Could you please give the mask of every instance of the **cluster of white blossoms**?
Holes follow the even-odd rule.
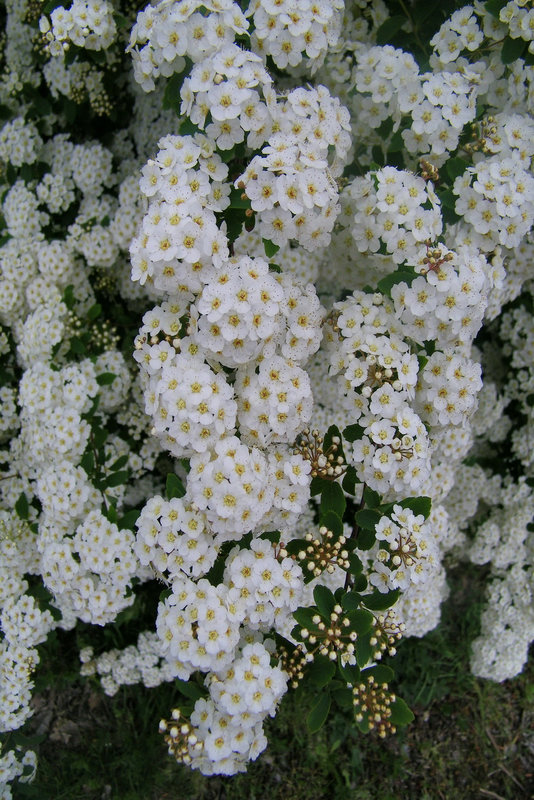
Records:
[[[412,584],[428,583],[429,577],[434,578],[433,573],[439,560],[439,550],[430,534],[430,523],[426,522],[422,515],[415,515],[410,509],[395,505],[390,516],[383,516],[377,524],[375,529],[377,542],[373,551],[361,555],[375,557],[369,581],[383,593],[399,588],[406,594]]]
[[[160,76],[169,77],[184,70],[187,58],[196,63],[233,43],[235,37],[248,31],[248,23],[238,4],[228,0],[206,3],[199,0],[182,4],[177,4],[168,0],[160,0],[156,3],[148,5],[138,15],[130,35],[129,50],[132,55],[135,80],[148,92],[154,90],[156,78]]]
[[[264,67],[260,57],[233,44],[229,44],[194,65],[189,76],[184,80],[180,90],[181,102],[180,111],[207,134],[220,151],[224,151],[243,141],[246,133],[248,147],[258,147],[265,141],[272,125],[269,107],[274,101],[271,85],[272,81]],[[211,121],[207,124],[208,114]]]
[[[30,164],[35,162],[43,144],[43,142],[34,124],[30,122],[26,122],[23,117],[17,117],[4,125],[0,133],[0,159],[4,162],[20,167],[23,164]]]
[[[505,123],[501,120],[500,130],[494,134],[499,144],[495,148],[496,155],[490,155],[456,178],[453,189],[458,198],[455,205],[455,211],[469,223],[485,242],[485,249],[491,252],[498,244],[510,249],[518,246],[531,227],[534,220],[534,180],[529,171],[530,160],[534,152],[533,138],[534,126],[532,120],[516,115]],[[495,150],[490,139],[490,153]]]
[[[475,51],[481,44],[484,39],[484,34],[479,25],[473,6],[468,5],[456,11],[452,15],[440,28],[437,34],[431,39],[430,43],[442,64],[447,64],[456,60],[462,51]]]
[[[7,0],[0,101],[5,119],[0,135],[0,732],[14,731],[30,718],[33,677],[46,636],[56,629],[58,638],[115,622],[124,610],[134,626],[157,580],[164,586],[151,628],[121,650],[82,649],[83,675],[97,675],[109,696],[123,685],[195,680],[188,703],[159,724],[172,756],[208,775],[240,772],[268,746],[262,726],[314,658],[365,668],[391,646],[383,618],[366,610],[356,581],[383,603],[398,595],[395,617],[406,635],[421,636],[437,625],[447,590],[445,552],[485,568],[489,597],[471,659],[474,674],[502,681],[522,669],[533,634],[532,579],[534,333],[529,269],[533,254],[534,67],[530,64],[534,12],[525,1],[466,5],[431,33],[429,59],[421,69],[412,53],[386,43],[391,11],[384,2],[254,0],[245,5],[227,0],[153,0],[141,11],[104,0],[74,0],[43,17],[31,0]],[[32,778],[36,758],[12,749],[0,758],[0,796],[10,798],[9,782]],[[402,42],[424,35],[406,19]],[[307,611],[316,632],[299,637]],[[376,633],[351,631],[353,616]],[[376,640],[366,661],[361,636]]]
[[[509,31],[508,35],[513,39],[520,38],[529,43],[529,52],[533,52],[534,28],[534,12],[531,6],[527,3],[521,3],[511,0],[500,9],[499,20],[508,27]]]
[[[115,40],[117,33],[117,29],[113,13],[113,5],[107,0],[73,0],[72,5],[67,9],[62,6],[58,6],[50,13],[50,22],[47,17],[42,17],[40,23],[40,30],[45,36],[50,53],[56,56],[60,54],[72,44],[88,50],[98,51],[107,49]]]
[[[440,204],[431,184],[415,174],[389,166],[374,173],[369,173],[364,177],[354,179],[343,192],[347,195],[353,217],[351,231],[358,253],[373,254],[377,268],[388,269],[391,259],[397,264],[417,265],[426,254],[425,242],[435,240],[442,232],[442,222]]]
[[[351,142],[348,112],[324,86],[313,89],[298,88],[288,93],[287,98],[270,110],[276,125],[262,150],[262,155],[254,157],[243,174],[237,179],[236,184],[250,200],[252,210],[259,214],[259,234],[279,246],[285,246],[293,239],[309,251],[327,245],[339,211],[337,179],[346,163]]]
[[[283,69],[299,66],[306,58],[305,65],[312,75],[322,65],[329,47],[336,47],[343,24],[344,0],[334,0],[330,2],[304,2],[296,7],[286,0],[281,2],[264,2],[260,0],[255,0],[249,6],[245,16],[252,18],[253,28],[251,42],[252,50],[259,53],[266,59],[269,55],[278,68]]]
[[[356,124],[363,133],[365,125],[377,130],[386,120],[393,120],[392,132],[400,136],[399,142],[410,154],[418,153],[432,160],[432,164],[439,165],[458,147],[460,136],[465,126],[476,118],[476,102],[480,80],[478,74],[469,74],[465,71],[452,71],[445,67],[442,71],[420,73],[416,62],[410,54],[387,45],[362,48],[356,54],[356,64],[350,79],[359,93],[349,104],[358,115]],[[399,131],[400,125],[406,121],[410,123]]]
[[[131,241],[132,279],[144,284],[148,281],[158,294],[174,294],[183,285],[190,291],[198,290],[200,273],[209,266],[219,266],[228,256],[228,244],[224,231],[217,226],[216,213],[228,208],[230,188],[225,182],[229,169],[214,149],[213,142],[198,134],[194,137],[169,135],[160,140],[158,155],[144,167],[140,187],[142,192],[149,200],[148,208],[137,236]]]

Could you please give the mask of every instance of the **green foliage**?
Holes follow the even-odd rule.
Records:
[[[185,494],[185,489],[182,482],[178,476],[174,473],[168,473],[166,480],[166,494],[167,500],[171,500],[173,498],[182,498]]]
[[[309,713],[306,720],[307,727],[310,733],[316,733],[325,723],[329,713],[331,704],[331,698],[329,693],[324,692],[320,694],[316,703]]]
[[[22,520],[27,520],[29,517],[29,505],[28,500],[25,493],[23,491],[15,503],[15,510],[18,516]]]

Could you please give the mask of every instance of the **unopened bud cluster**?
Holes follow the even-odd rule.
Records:
[[[489,116],[485,119],[481,120],[480,126],[476,123],[471,123],[471,135],[472,141],[465,144],[464,147],[466,153],[470,155],[476,152],[480,151],[485,154],[491,154],[494,152],[490,144],[498,144],[498,138],[494,139],[498,133],[498,129],[495,123],[495,117]]]
[[[395,618],[395,612],[389,609],[386,614],[374,618],[372,623],[374,628],[370,642],[374,650],[373,655],[373,660],[380,660],[385,653],[391,656],[396,655],[396,643],[402,638],[405,627],[404,623],[398,623]]]
[[[353,688],[353,703],[355,711],[355,718],[357,722],[367,721],[368,729],[375,730],[382,739],[389,733],[396,733],[396,728],[389,720],[391,716],[391,705],[395,702],[396,696],[388,691],[388,683],[379,684],[372,675]]]
[[[168,747],[169,755],[175,756],[176,760],[186,765],[190,764],[192,760],[190,753],[190,749],[197,750],[203,750],[203,742],[198,740],[191,723],[184,717],[179,709],[175,708],[172,712],[172,719],[169,721],[162,719],[159,724],[159,731],[164,735],[164,739]]]
[[[422,262],[425,266],[419,270],[420,274],[425,275],[430,271],[438,273],[441,267],[446,263],[452,261],[454,257],[452,253],[448,252],[444,254],[440,248],[433,248],[431,242],[427,240],[426,245],[427,252],[426,255],[422,260]]]
[[[321,538],[315,537],[310,532],[305,536],[306,540],[309,544],[298,553],[299,560],[305,564],[305,569],[317,577],[325,571],[331,575],[336,567],[346,570],[351,566],[348,559],[349,553],[344,547],[346,543],[346,536],[341,536],[336,539],[334,533],[325,526],[320,526],[319,533]]]
[[[421,159],[419,163],[421,168],[421,177],[426,181],[431,181],[435,184],[439,179],[439,172],[436,166],[431,163],[425,159]]]
[[[294,449],[294,455],[300,455],[311,463],[311,477],[319,477],[326,480],[335,480],[344,474],[346,470],[346,465],[342,456],[336,454],[339,448],[340,442],[340,438],[336,436],[332,437],[332,443],[325,451],[323,447],[324,443],[324,438],[320,436],[319,431],[315,429],[311,431],[307,428],[300,434]]]
[[[280,661],[280,668],[287,673],[289,677],[289,684],[292,689],[297,688],[300,681],[304,677],[306,664],[313,662],[313,654],[306,652],[300,642],[294,649],[290,650],[283,646],[279,647],[276,654]]]
[[[317,653],[333,661],[337,660],[338,654],[353,657],[357,632],[348,630],[351,624],[348,617],[343,617],[343,610],[340,605],[335,605],[330,615],[328,626],[318,613],[311,619],[316,628],[310,632],[305,628],[301,628],[301,637],[311,646],[313,654]]]

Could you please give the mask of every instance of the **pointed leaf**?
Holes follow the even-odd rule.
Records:
[[[371,667],[363,671],[361,675],[362,679],[366,678],[367,676],[372,675],[375,680],[378,684],[389,683],[393,680],[395,672],[391,668],[385,665],[380,664]]]
[[[321,504],[320,509],[322,514],[328,511],[334,511],[342,519],[346,505],[346,501],[341,486],[336,482],[328,482],[324,488],[321,495]]]
[[[323,656],[316,655],[314,660],[306,669],[306,676],[315,687],[322,688],[328,684],[332,679],[336,671],[336,663]]]
[[[330,709],[331,701],[330,694],[323,692],[319,697],[318,701],[307,716],[307,727],[310,733],[315,733],[320,729],[326,720]]]
[[[365,508],[355,513],[355,520],[358,527],[370,531],[374,531],[376,526],[380,520],[382,516],[378,511]]]
[[[373,649],[370,643],[371,636],[371,632],[357,639],[355,645],[355,654],[357,662],[360,668],[364,668],[373,656]]]
[[[527,49],[528,46],[525,40],[521,38],[516,38],[506,37],[503,43],[501,54],[501,61],[505,64],[509,64],[521,57],[523,51]]]
[[[24,492],[22,492],[17,500],[15,504],[15,510],[19,518],[23,520],[27,520],[29,516],[29,504],[26,496]]]
[[[368,595],[365,595],[362,599],[362,603],[368,608],[374,610],[385,610],[393,606],[397,601],[400,595],[400,591],[398,588],[387,593],[383,593],[376,591]]]
[[[336,603],[333,593],[326,587],[318,584],[313,591],[314,600],[321,615],[329,620],[334,607]]]
[[[355,468],[351,464],[347,469],[342,481],[342,487],[345,492],[350,495],[354,496],[356,492],[356,485],[358,482],[358,480]]]
[[[401,29],[407,21],[406,15],[395,15],[385,20],[379,27],[376,32],[376,44],[381,46],[387,44]]]
[[[420,497],[410,498],[401,501],[400,505],[404,508],[412,510],[415,515],[423,515],[427,520],[431,512],[432,503],[431,498],[424,496]]]
[[[373,490],[366,486],[364,490],[363,497],[364,502],[367,507],[372,509],[376,508],[380,505],[381,499],[379,493]]]
[[[414,714],[402,698],[397,697],[390,707],[391,711],[390,722],[397,726],[403,726],[408,724],[414,720]]]
[[[301,627],[306,628],[310,630],[317,630],[317,625],[312,621],[314,616],[317,612],[315,608],[306,608],[302,607],[297,609],[293,612],[293,617]]]
[[[117,376],[115,374],[108,372],[100,374],[96,378],[97,382],[99,386],[109,385],[113,383],[113,382]],[[71,343],[71,349],[72,347],[72,341]]]
[[[343,524],[340,517],[335,512],[331,511],[327,511],[324,515],[321,516],[320,522],[320,526],[324,526],[333,533],[336,539],[343,535]]]
[[[361,609],[361,608],[349,612],[347,616],[350,621],[350,630],[355,631],[359,636],[363,636],[371,630],[374,617],[368,609]]]
[[[347,688],[342,688],[336,690],[332,692],[332,697],[337,705],[341,708],[345,709],[352,708],[353,704],[353,694],[351,690]]]
[[[343,430],[343,436],[347,441],[351,443],[362,438],[365,429],[356,423],[348,426]]]
[[[174,473],[168,473],[166,481],[166,496],[168,500],[175,498],[182,498],[185,494],[185,489],[182,482],[178,476]]]
[[[271,241],[267,239],[263,238],[263,242],[265,253],[268,259],[272,257],[279,251],[280,247]],[[249,203],[250,206],[250,200]]]

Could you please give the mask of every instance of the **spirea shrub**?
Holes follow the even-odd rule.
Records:
[[[302,710],[309,729],[316,732],[337,705],[362,732],[386,736],[414,717],[395,689],[392,659],[402,636],[420,637],[437,626],[448,591],[446,569],[463,561],[486,566],[486,601],[472,655],[473,674],[500,682],[521,672],[533,634],[534,347],[531,230],[534,219],[533,10],[527,0],[491,0],[432,12],[425,2],[218,0],[154,0],[146,6],[120,0],[7,0],[2,4],[0,287],[0,725],[9,743],[0,758],[0,796],[11,798],[11,782],[32,780],[37,754],[22,746],[32,712],[32,691],[50,632],[80,630],[81,673],[112,696],[124,685],[173,683],[181,700],[158,725],[171,757],[207,775],[240,772],[268,746],[264,726],[289,691],[308,684],[314,703]],[[121,626],[126,614],[135,635],[124,649],[103,649],[93,627]]]

